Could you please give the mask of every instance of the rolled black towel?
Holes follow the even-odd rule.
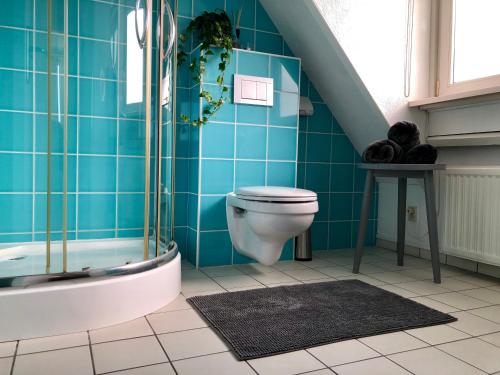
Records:
[[[403,149],[396,143],[388,139],[374,142],[367,147],[363,153],[362,160],[367,163],[400,163],[404,155]]]
[[[391,126],[388,132],[388,138],[396,143],[402,147],[405,152],[409,151],[412,148],[420,143],[419,135],[420,135],[417,125],[413,123],[405,121],[400,121]]]
[[[421,144],[416,146],[411,149],[405,154],[403,159],[403,163],[410,164],[435,164],[438,154],[437,149],[433,146],[429,144]]]

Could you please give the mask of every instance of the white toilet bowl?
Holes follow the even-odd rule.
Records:
[[[226,208],[228,225],[231,239],[236,251],[265,265],[274,264],[280,257],[283,247],[287,240],[296,236],[308,229],[311,224],[318,209],[317,197],[316,193],[307,190],[282,187],[245,187],[227,195]]]

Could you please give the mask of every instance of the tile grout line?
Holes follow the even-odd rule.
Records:
[[[119,202],[118,197],[119,197],[118,193],[120,189],[119,183],[120,171],[119,166],[120,154],[119,149],[120,121],[118,120],[120,109],[120,86],[121,85],[117,84],[116,107],[116,133],[115,148],[116,146],[115,155],[115,179],[116,177],[115,186],[115,193],[116,191],[115,200],[115,238],[118,238],[119,230],[119,223],[118,216],[119,212],[118,207]],[[115,44],[116,49],[117,63],[117,81],[120,82],[121,74],[120,63],[121,65],[121,48],[116,42],[111,45]],[[120,19],[121,19],[120,14],[120,4],[118,8],[117,17],[117,23],[118,35],[120,35],[122,26]]]
[[[36,35],[34,31],[32,33],[33,44],[31,54],[32,52],[32,78],[33,82],[32,93],[32,108],[33,112],[32,117],[33,124],[32,145],[33,154],[32,157],[32,210],[31,218],[32,220],[32,242],[34,242],[36,238],[35,235],[36,228],[35,221],[36,197],[35,193],[36,189],[36,153],[35,155],[36,148],[36,137],[37,123],[35,111],[36,109],[36,77],[35,73],[36,67]],[[33,0],[33,15],[34,30],[36,26],[36,1],[38,0]],[[48,115],[47,120],[48,122]]]
[[[90,331],[86,331],[87,334],[88,344],[90,355],[93,374],[96,375],[95,361],[94,360],[93,348],[90,336]]]
[[[80,138],[79,136],[81,127],[80,110],[80,90],[81,86],[80,81],[80,39],[79,41],[80,33],[80,1],[78,1],[77,8],[77,37],[78,35],[77,44],[77,90],[76,129],[77,136],[76,143],[76,165],[75,188],[76,192],[75,201],[75,240],[78,240],[80,231],[79,228],[80,221],[79,219],[80,197],[79,175],[80,171]]]
[[[151,323],[147,317],[148,316],[144,316],[145,319],[148,325],[152,331],[157,341],[165,355],[168,361],[176,374],[179,374],[173,365],[171,360],[166,350],[163,346],[157,334],[157,333]]]
[[[17,358],[17,354],[19,346],[20,341],[18,340],[16,340],[16,345],[12,359],[11,369],[10,370],[10,375],[13,375],[14,373],[15,363]]]

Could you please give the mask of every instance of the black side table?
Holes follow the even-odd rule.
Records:
[[[433,173],[436,170],[443,170],[447,167],[443,164],[361,164],[359,167],[367,170],[357,243],[354,259],[353,273],[359,273],[360,264],[363,253],[364,243],[369,216],[371,198],[374,182],[376,177],[393,177],[398,178],[398,203],[397,246],[397,264],[403,267],[404,256],[406,211],[407,178],[420,178],[424,179],[426,207],[429,237],[434,283],[441,283],[437,218],[435,200],[434,178]]]

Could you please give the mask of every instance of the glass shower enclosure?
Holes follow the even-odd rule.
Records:
[[[174,108],[172,99],[175,70],[172,64],[175,35],[174,17],[168,0],[106,1],[82,0],[16,0],[5,3],[0,16],[0,186],[0,286],[10,286],[14,279],[29,275],[91,275],[94,270],[116,269],[154,259],[178,250],[173,238],[173,168],[175,129],[172,123]]]

